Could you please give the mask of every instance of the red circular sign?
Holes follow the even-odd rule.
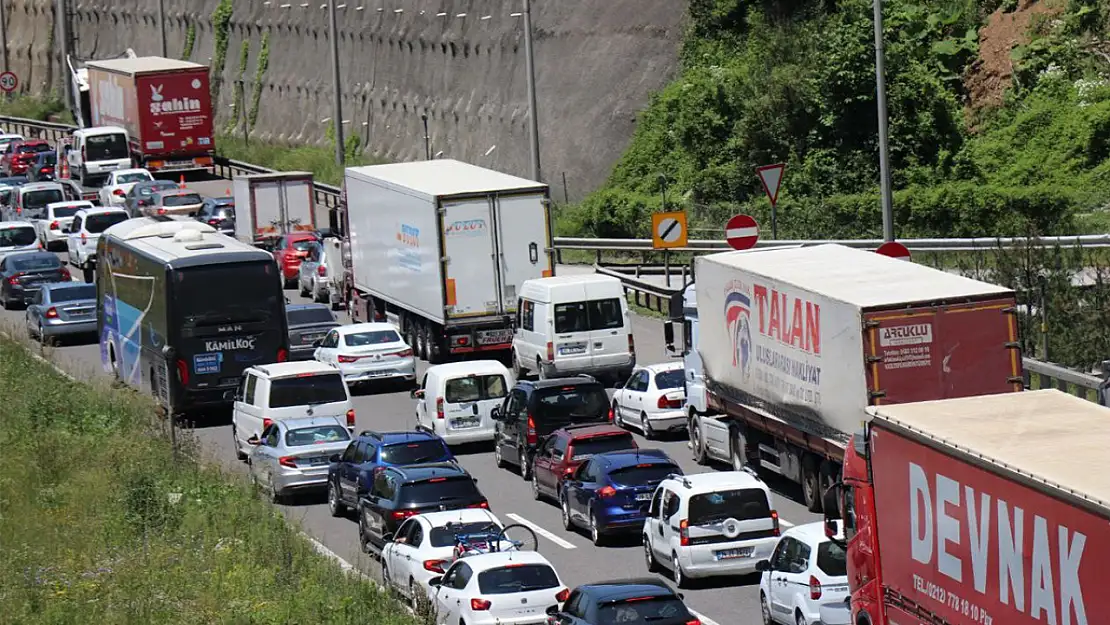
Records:
[[[11,71],[0,73],[0,88],[5,92],[10,93],[16,89],[18,85],[18,77],[12,72]]]
[[[890,241],[881,245],[876,251],[876,253],[893,258],[905,260],[909,260],[911,255],[910,250],[904,245],[895,241]]]
[[[759,227],[755,219],[750,216],[741,214],[734,216],[728,220],[725,227],[726,233],[726,240],[731,247],[737,250],[744,250],[749,249],[755,246],[759,237]]]

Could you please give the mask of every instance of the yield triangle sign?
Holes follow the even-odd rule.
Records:
[[[779,192],[785,167],[784,163],[775,164],[758,167],[756,170],[773,207],[777,203],[777,199]]]

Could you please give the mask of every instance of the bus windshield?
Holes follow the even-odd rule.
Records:
[[[273,262],[262,261],[256,262],[212,265],[181,269],[175,273],[175,295],[174,304],[179,318],[186,326],[199,327],[235,322],[263,322],[272,320],[284,314],[283,297],[280,283],[276,275],[277,267]]]

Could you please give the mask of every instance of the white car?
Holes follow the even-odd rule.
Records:
[[[38,239],[35,227],[32,223],[20,221],[5,221],[0,223],[0,259],[8,254],[18,252],[41,250],[41,244]]]
[[[348,383],[366,383],[375,381],[402,380],[412,383],[416,381],[416,363],[412,349],[400,336],[392,324],[384,322],[374,322],[348,325],[332,329],[319,343],[313,357],[318,361],[337,366]]]
[[[615,424],[621,427],[633,426],[640,430],[649,439],[654,439],[657,433],[683,430],[687,424],[685,409],[686,393],[684,383],[685,369],[682,361],[637,367],[622,387],[615,391],[612,405]]]
[[[569,592],[548,560],[535,551],[510,551],[475,555],[457,560],[442,577],[433,578],[428,582],[432,589],[432,607],[437,625],[533,625],[547,622],[547,609],[554,607],[558,609],[569,596]]]
[[[59,244],[66,245],[67,232],[77,212],[81,210],[95,208],[91,202],[83,201],[66,201],[47,204],[45,218],[34,220],[37,235],[44,248],[51,250]]]
[[[153,180],[153,177],[147,169],[124,169],[109,173],[106,182],[99,191],[100,202],[103,207],[123,206],[128,192],[139,182]]]
[[[90,207],[76,212],[69,226],[65,231],[66,237],[66,245],[69,264],[85,271],[91,270],[95,263],[97,243],[101,234],[108,228],[129,218],[129,214],[123,209]]]
[[[442,575],[455,559],[456,535],[462,535],[498,532],[504,527],[499,519],[489,510],[475,508],[418,515],[406,520],[398,529],[392,540],[387,542],[382,549],[381,558],[384,582],[415,603],[417,597],[431,597],[428,581],[438,575]]]
[[[760,585],[760,599],[763,623],[769,625],[777,623],[785,625],[848,625],[851,621],[850,609],[845,601],[849,594],[846,566],[846,554],[843,543],[828,539],[823,522],[795,526],[783,533],[770,559],[758,563],[757,567],[762,573]]]
[[[1,152],[7,149],[8,145],[16,141],[21,141],[25,139],[22,135],[10,133],[0,133],[0,152]]]
[[[413,391],[412,396],[416,401],[416,418],[418,427],[434,433],[450,445],[454,445],[493,440],[496,433],[496,424],[491,415],[493,408],[500,406],[508,392],[516,384],[511,373],[500,361],[482,360],[435,365],[427,370],[419,389]]]

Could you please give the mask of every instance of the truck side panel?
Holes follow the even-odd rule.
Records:
[[[256,182],[250,183],[248,210],[251,214],[251,223],[255,224],[251,236],[255,238],[273,235],[281,234],[281,222],[282,182]]]
[[[885,602],[899,613],[911,613],[922,622],[946,622],[954,624],[1041,625],[1048,623],[1071,623],[1077,625],[1104,623],[1110,612],[1110,593],[1104,592],[1104,559],[1110,551],[1110,532],[1105,531],[1109,520],[1010,478],[901,435],[874,422],[870,446]],[[1000,436],[1021,434],[1000,432]]]
[[[424,198],[399,192],[348,174],[346,181],[349,234],[352,259],[353,282],[355,287],[410,311],[442,324],[446,299],[438,236],[439,222],[434,203]]]
[[[525,281],[554,275],[550,256],[546,251],[551,245],[551,239],[547,198],[544,194],[497,196],[497,214],[503,297],[506,313],[515,314],[519,290]]]
[[[235,201],[235,237],[241,241],[251,243],[254,239],[254,211],[252,207],[252,184],[249,179],[242,177],[235,177],[232,184]]]
[[[92,126],[115,126],[125,128],[131,138],[133,145],[141,135],[140,113],[134,81],[131,76],[106,71],[90,66],[88,73]]]
[[[504,304],[500,295],[501,273],[496,259],[499,251],[494,236],[496,226],[491,199],[487,196],[482,197],[440,202],[444,211],[441,224],[447,257],[446,274],[448,316],[452,319],[462,319],[502,313]]]
[[[1017,330],[1013,299],[1005,298],[982,302],[882,312],[865,313],[865,348],[871,363],[868,369],[868,387],[875,396],[874,404],[901,403],[1021,391],[1021,356],[1016,348]]]
[[[139,76],[136,81],[136,93],[141,133],[132,136],[141,138],[140,151],[148,158],[185,158],[210,152],[214,149],[213,130],[213,114],[210,98],[208,70],[203,67],[189,70]]]

